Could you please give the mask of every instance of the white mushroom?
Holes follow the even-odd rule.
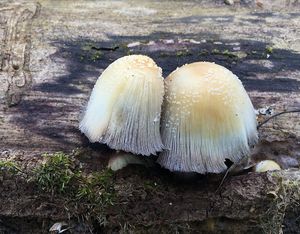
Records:
[[[281,168],[275,161],[271,160],[264,160],[262,161],[257,164],[256,165],[254,171],[257,172],[264,172],[268,171],[281,170]]]
[[[91,142],[99,142],[107,144],[111,148],[144,155],[150,155],[162,150],[162,143],[159,130],[161,107],[164,92],[162,71],[151,58],[141,55],[130,55],[118,59],[107,67],[97,81],[94,87],[84,115],[79,127],[82,132],[88,137]]]
[[[207,62],[198,62],[182,66],[171,73],[165,80],[165,98],[163,107],[161,133],[166,150],[159,155],[158,162],[161,166],[173,171],[207,173],[220,173],[226,170],[225,160],[228,159],[236,163],[249,154],[249,147],[257,142],[258,136],[256,126],[256,115],[251,101],[238,77],[226,68],[216,64]]]
[[[107,168],[112,169],[110,170],[116,171],[121,169],[131,164],[142,165],[146,167],[154,167],[154,161],[150,158],[152,157],[140,157],[140,156],[129,153],[123,152],[116,152],[115,154],[110,157]]]

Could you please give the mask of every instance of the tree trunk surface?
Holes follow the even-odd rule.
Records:
[[[81,151],[79,161],[83,171],[90,173],[104,169],[113,151],[101,144],[91,144],[78,130],[79,119],[95,82],[103,70],[117,58],[130,54],[146,54],[153,58],[162,69],[165,77],[178,66],[195,61],[212,61],[227,67],[241,79],[256,109],[269,107],[275,114],[281,111],[300,109],[300,3],[296,1],[237,1],[232,5],[227,5],[222,1],[99,1],[67,0],[14,1],[2,0],[0,4],[0,160],[17,162],[24,172],[32,170],[42,163],[44,153]],[[220,190],[215,192],[223,175],[207,175],[189,179],[179,178],[157,166],[147,169],[140,166],[130,166],[114,174],[114,188],[116,192],[116,204],[105,209],[105,224],[87,228],[70,213],[65,211],[62,198],[40,192],[34,183],[21,176],[0,176],[0,233],[46,233],[54,222],[67,222],[71,226],[70,233],[116,233],[270,233],[300,233],[300,174],[298,170],[300,157],[300,128],[299,113],[291,113],[274,118],[259,129],[260,141],[251,156],[252,163],[265,159],[276,160],[285,171],[262,173],[245,172],[228,178]]]

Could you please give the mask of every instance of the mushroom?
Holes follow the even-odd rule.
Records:
[[[124,152],[120,152],[116,151],[110,158],[107,167],[108,168],[114,171],[116,171],[121,170],[121,169],[126,167],[131,164],[142,165],[147,168],[152,167],[154,167],[154,161],[150,158],[152,157],[140,157],[140,156],[129,153]]]
[[[163,100],[164,88],[162,73],[161,69],[151,58],[141,55],[130,55],[118,59],[107,67],[97,81],[92,92],[83,117],[80,123],[79,128],[88,138],[92,142],[98,142],[107,144],[110,148],[143,155],[150,155],[162,150],[163,146],[161,139],[159,127],[160,123],[161,105]]]
[[[264,172],[268,171],[281,170],[281,168],[275,161],[271,160],[264,160],[256,164],[255,168],[254,166],[254,171],[257,172]]]
[[[208,62],[197,62],[185,65],[172,72],[165,80],[165,99],[162,109],[162,116],[161,131],[163,142],[166,150],[159,155],[158,162],[161,166],[170,170],[169,171],[207,173],[219,173],[224,172],[227,168],[225,161],[229,160],[233,163],[237,163],[249,155],[250,147],[256,143],[258,139],[256,118],[255,111],[250,99],[238,77],[226,68],[216,64]]]

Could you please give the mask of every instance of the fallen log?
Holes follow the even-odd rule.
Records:
[[[22,172],[1,175],[0,200],[0,231],[11,233],[46,233],[54,222],[67,222],[74,233],[97,232],[171,233],[175,232],[192,233],[262,233],[297,233],[299,229],[299,171],[288,168],[299,168],[299,139],[300,125],[298,113],[290,113],[273,119],[260,128],[260,142],[251,155],[253,163],[265,159],[272,159],[278,162],[284,170],[276,173],[246,173],[228,178],[220,191],[215,193],[222,176],[213,175],[199,176],[190,180],[182,180],[159,168],[145,169],[138,166],[131,166],[115,173],[112,177],[115,199],[112,205],[105,206],[101,211],[101,220],[96,221],[98,216],[87,206],[81,207],[69,197],[57,196],[39,189],[37,183],[28,179],[44,161],[43,154],[62,151],[69,155],[74,150],[79,152],[76,157],[85,175],[104,170],[112,151],[103,145],[90,143],[78,130],[79,117],[97,77],[112,61],[127,54],[140,53],[149,55],[163,68],[164,76],[182,64],[202,60],[212,61],[227,67],[240,77],[256,108],[272,107],[274,113],[300,108],[299,81],[300,46],[299,37],[299,3],[290,1],[283,9],[278,2],[246,6],[241,4],[230,6],[208,1],[194,2],[167,2],[140,3],[136,6],[127,2],[83,1],[65,1],[55,2],[44,0],[39,3],[2,1],[0,8],[0,161],[16,163]]]

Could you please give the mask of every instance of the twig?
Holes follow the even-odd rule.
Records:
[[[259,128],[270,120],[274,118],[283,114],[289,113],[293,113],[300,112],[300,109],[296,109],[296,110],[285,111],[275,114],[262,122],[263,123],[258,124],[257,129],[259,129]]]

